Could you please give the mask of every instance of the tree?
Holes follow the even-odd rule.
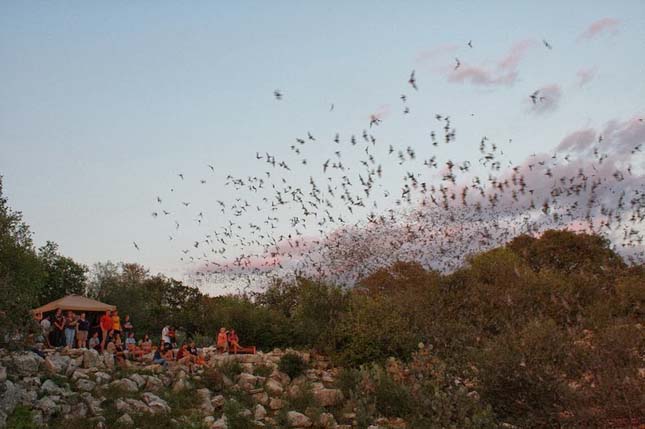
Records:
[[[37,300],[43,284],[44,274],[39,260],[34,250],[30,229],[22,219],[22,214],[11,209],[3,193],[2,177],[0,175],[0,344],[7,343],[12,343],[24,337],[34,325],[29,310],[37,305]]]
[[[45,282],[40,294],[40,305],[70,294],[83,295],[86,289],[86,285],[88,268],[84,265],[77,263],[71,258],[60,255],[58,251],[58,244],[47,240],[47,243],[39,249],[38,254],[45,273]]]

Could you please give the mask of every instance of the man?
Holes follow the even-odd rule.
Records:
[[[107,333],[113,329],[113,320],[111,316],[111,313],[108,309],[100,319],[100,325],[102,333],[101,344],[101,350],[104,350],[105,346],[105,342],[107,337]]]
[[[89,333],[90,323],[86,318],[86,312],[81,312],[79,320],[77,324],[77,331],[76,335],[77,341],[77,348],[87,348],[88,331]]]
[[[40,325],[44,339],[45,345],[46,343],[47,348],[51,348],[52,347],[49,340],[49,336],[51,331],[51,326],[50,315],[46,316],[40,321]]]

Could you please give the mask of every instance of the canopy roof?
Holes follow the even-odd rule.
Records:
[[[116,306],[107,304],[88,298],[76,295],[69,295],[32,310],[33,313],[43,313],[60,309],[64,310],[94,312],[103,312],[109,310],[115,310]]]

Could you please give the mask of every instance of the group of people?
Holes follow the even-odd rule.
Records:
[[[36,320],[40,325],[43,342],[49,347],[88,348],[95,348],[102,352],[109,337],[113,339],[122,335],[128,336],[135,329],[128,314],[122,323],[117,310],[107,311],[101,318],[98,326],[92,324],[83,311],[78,314],[69,310],[65,315],[62,309],[57,309],[54,316],[44,316],[40,313],[35,315]],[[98,348],[96,343],[98,340]]]
[[[164,326],[161,332],[161,338],[158,346],[154,347],[150,336],[146,333],[139,342],[135,337],[133,324],[128,314],[122,321],[117,310],[107,311],[99,318],[97,325],[92,325],[85,312],[77,313],[68,310],[65,315],[62,310],[58,309],[53,316],[36,314],[35,317],[41,328],[43,342],[49,347],[86,348],[94,349],[101,353],[106,352],[113,355],[117,363],[121,364],[127,359],[142,361],[146,355],[151,355],[153,363],[168,366],[172,361],[188,366],[192,372],[194,366],[205,364],[205,356],[199,352],[194,341],[185,342],[178,346],[176,332],[172,326]],[[217,350],[222,353],[231,352],[235,353],[239,348],[239,339],[234,329],[228,330],[222,326],[217,335],[216,344]]]

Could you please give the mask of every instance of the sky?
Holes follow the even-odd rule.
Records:
[[[212,225],[228,221],[218,216],[216,200],[234,201],[239,192],[224,184],[227,176],[246,177],[261,174],[264,167],[256,164],[255,153],[287,154],[294,139],[310,133],[329,142],[337,131],[345,138],[367,127],[372,113],[382,119],[379,138],[387,144],[396,142],[422,150],[427,143],[428,125],[436,113],[450,115],[456,125],[459,144],[441,149],[443,157],[458,157],[476,149],[482,135],[507,144],[506,155],[520,161],[533,153],[553,151],[565,137],[583,128],[604,129],[610,121],[625,121],[645,115],[645,2],[639,1],[588,1],[542,2],[491,1],[483,3],[453,1],[351,2],[244,1],[238,2],[47,2],[3,1],[0,7],[0,170],[11,206],[22,212],[39,246],[49,239],[59,244],[61,252],[83,263],[118,261],[139,262],[154,271],[182,278],[187,267],[178,261],[179,240],[191,243],[198,233],[194,212],[182,214],[182,236],[169,243],[175,217],[153,219],[157,195],[179,212],[183,200],[205,213]],[[412,114],[403,118],[400,95],[406,93]],[[546,102],[533,107],[529,95],[538,89]],[[406,81],[414,69],[419,91],[412,90]],[[283,93],[283,100],[273,98],[276,88]],[[461,69],[453,70],[458,57]],[[307,182],[307,166],[301,180]]]

